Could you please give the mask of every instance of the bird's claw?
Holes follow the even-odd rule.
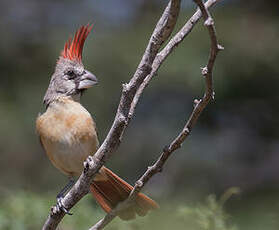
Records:
[[[57,210],[62,211],[66,214],[71,215],[73,215],[73,213],[70,213],[65,207],[62,202],[63,198],[64,197],[57,197],[57,201],[56,208]]]

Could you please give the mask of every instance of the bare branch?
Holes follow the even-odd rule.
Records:
[[[105,140],[93,157],[89,156],[84,165],[84,171],[76,183],[64,198],[63,203],[67,209],[71,209],[82,197],[88,193],[90,184],[98,170],[103,166],[105,162],[120,144],[123,133],[129,122],[129,113],[132,101],[139,87],[144,79],[151,71],[151,67],[156,56],[163,43],[168,39],[174,28],[180,9],[180,0],[170,0],[166,8],[156,26],[153,32],[143,56],[137,69],[134,75],[128,84],[124,84],[120,101],[114,122]],[[53,207],[43,227],[43,230],[54,230],[65,215],[65,212],[60,212],[54,207]]]
[[[202,15],[205,19],[205,14],[209,15],[208,11],[203,11],[220,0],[208,0],[204,8],[201,7],[202,11],[197,11],[193,16],[177,34],[170,41],[163,50],[159,54],[158,52],[162,45],[168,38],[173,30],[179,13],[180,5],[180,0],[170,0],[168,5],[157,24],[154,30],[141,61],[134,75],[128,84],[123,84],[123,88],[121,97],[117,112],[112,126],[105,140],[93,157],[89,156],[84,165],[84,171],[76,183],[63,200],[64,206],[68,209],[72,208],[82,197],[88,193],[90,184],[95,175],[105,162],[120,144],[123,133],[133,115],[138,100],[141,95],[143,90],[157,71],[162,63],[173,50],[189,33]],[[163,165],[171,153],[177,149],[189,134],[199,115],[208,103],[211,98],[213,93],[212,80],[212,69],[217,52],[213,55],[214,50],[212,45],[210,58],[207,67],[210,70],[205,74],[206,82],[206,92],[203,98],[198,101],[188,121],[183,130],[168,147],[166,147],[160,157],[154,165],[148,169],[142,177],[137,181],[135,186],[128,199],[117,206],[112,212],[108,214],[94,226],[90,229],[102,229],[115,217],[118,211],[130,205],[133,201],[137,194],[148,180],[155,174],[161,170]],[[59,212],[53,207],[42,229],[55,229],[65,214],[63,212]],[[212,27],[215,33],[214,27],[209,23]]]
[[[132,105],[130,113],[131,115],[134,113],[134,109],[143,90],[147,85],[162,62],[168,55],[176,45],[180,43],[191,30],[200,17],[203,16],[205,23],[204,23],[208,28],[211,44],[209,59],[206,67],[202,68],[202,75],[205,77],[206,85],[205,93],[202,99],[199,100],[195,99],[194,104],[194,108],[186,124],[177,137],[173,140],[169,146],[166,146],[160,156],[154,164],[146,170],[146,171],[136,183],[128,198],[109,213],[89,230],[101,230],[117,216],[118,211],[126,208],[133,203],[137,195],[149,180],[153,176],[157,173],[162,171],[163,166],[171,154],[176,150],[181,147],[182,144],[188,136],[200,115],[214,95],[213,88],[212,71],[218,51],[222,49],[220,45],[218,45],[213,19],[208,12],[207,8],[214,4],[217,1],[208,1],[206,5],[200,0],[194,0],[200,8],[174,37],[162,51],[155,57],[159,60],[156,64],[156,58],[153,64],[152,72],[147,77],[137,92]],[[191,23],[191,27],[189,23]]]
[[[92,227],[88,230],[100,230],[102,229],[113,220],[116,216],[116,209],[114,209],[114,210],[107,214],[106,215],[106,216],[99,221]]]
[[[156,74],[161,65],[168,56],[184,39],[192,30],[195,25],[199,20],[202,16],[202,12],[199,8],[196,12],[175,35],[168,43],[164,48],[164,49],[157,54],[152,66],[152,70],[150,74],[145,78],[143,82],[140,86],[133,100],[130,112],[130,117],[132,117],[134,113],[135,108],[141,95],[142,94],[144,89],[145,89]],[[207,9],[214,5],[221,0],[208,0],[205,4],[205,8]]]

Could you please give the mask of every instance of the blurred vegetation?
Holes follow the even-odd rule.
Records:
[[[234,225],[230,225],[228,222],[229,216],[224,210],[223,206],[228,199],[234,194],[239,194],[239,188],[230,188],[221,196],[220,200],[217,200],[215,195],[209,195],[206,200],[205,204],[202,204],[196,207],[189,207],[185,206],[180,208],[179,213],[181,217],[185,222],[185,226],[188,227],[191,222],[195,225],[192,229],[209,230],[237,230],[238,228]]]
[[[174,206],[170,207],[173,209],[173,216],[168,217],[169,208],[168,212],[162,211],[153,212],[144,218],[138,218],[128,222],[124,222],[117,218],[106,229],[122,230],[153,229],[168,229],[172,228],[179,229],[184,229],[185,226],[187,229],[204,230],[236,230],[236,226],[230,226],[228,219],[229,217],[223,208],[223,204],[214,197],[216,196],[210,195],[204,203],[196,207],[182,205],[178,208]],[[40,229],[46,216],[46,211],[49,207],[52,199],[50,194],[37,194],[30,192],[20,191],[15,194],[9,194],[5,200],[1,201],[1,205],[3,208],[0,212],[0,229],[5,230],[31,230]],[[80,202],[78,206],[73,209],[74,215],[72,216],[66,216],[60,229],[66,230],[73,229],[87,229],[105,215],[100,210],[94,207],[88,196]]]
[[[278,213],[270,214],[267,209],[272,210],[272,204],[261,206],[261,209],[255,208],[255,204],[248,206],[244,209],[238,209],[233,215],[228,213],[229,204],[239,203],[239,192],[238,188],[230,188],[222,195],[217,199],[215,195],[209,195],[205,200],[198,203],[192,202],[188,202],[182,199],[179,203],[176,199],[162,202],[160,210],[149,213],[146,217],[139,217],[134,220],[126,222],[117,218],[105,228],[111,230],[134,230],[143,229],[147,230],[158,229],[164,230],[171,229],[214,230],[238,230],[242,229],[249,230],[258,230],[262,229],[269,230],[275,230],[279,228]],[[20,191],[5,194],[0,203],[1,207],[0,212],[0,230],[31,230],[40,229],[44,222],[50,207],[54,202],[55,194],[47,193],[37,193],[20,190]],[[92,201],[91,194],[81,199],[80,203],[71,210],[74,214],[71,216],[65,216],[61,224],[59,229],[63,230],[82,229],[87,229],[104,216],[104,212]],[[251,220],[252,216],[256,217]],[[235,193],[236,195],[231,198]]]
[[[211,10],[214,17],[219,41],[226,48],[218,57],[214,72],[216,98],[202,115],[192,134],[179,151],[169,160],[161,174],[153,178],[146,188],[153,198],[161,204],[161,211],[127,224],[115,220],[110,229],[148,229],[154,218],[154,229],[170,229],[173,223],[180,223],[176,229],[186,229],[189,218],[194,222],[192,229],[206,229],[211,227],[198,225],[197,220],[212,219],[225,229],[266,230],[278,229],[279,197],[279,153],[279,120],[278,68],[279,52],[278,39],[279,33],[278,1],[250,1],[230,0],[222,2]],[[37,114],[44,111],[42,100],[58,56],[67,38],[82,24],[94,21],[94,30],[86,42],[83,57],[85,66],[97,76],[100,82],[98,86],[87,91],[81,101],[96,120],[101,142],[106,135],[112,123],[119,99],[122,84],[130,79],[139,61],[152,31],[164,7],[158,0],[148,1],[111,0],[105,1],[67,1],[5,0],[0,2],[0,65],[1,71],[0,94],[0,229],[38,229],[48,212],[50,205],[54,204],[56,192],[65,184],[67,179],[50,164],[39,143],[34,125]],[[140,100],[135,116],[125,134],[120,148],[114,155],[107,165],[124,178],[133,183],[183,125],[192,108],[193,99],[202,96],[204,87],[199,68],[207,62],[209,43],[208,34],[200,22],[185,40],[166,61]],[[77,206],[73,217],[66,217],[63,223],[63,229],[85,229],[103,214],[89,196]],[[218,197],[228,188],[233,186],[240,187],[242,194],[228,202],[225,211],[212,196],[206,202],[202,202],[208,194],[214,194]],[[184,1],[176,32],[197,8],[191,1]],[[185,220],[179,215],[185,211]]]

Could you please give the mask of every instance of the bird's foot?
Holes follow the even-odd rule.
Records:
[[[64,213],[69,215],[73,215],[73,213],[71,213],[67,210],[63,204],[63,202],[62,202],[64,197],[62,196],[58,196],[57,199],[57,204],[54,206],[53,211],[54,212],[59,212],[63,211]]]

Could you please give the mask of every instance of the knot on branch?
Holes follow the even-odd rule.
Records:
[[[208,17],[204,23],[205,26],[210,26],[214,25],[214,21],[212,17]]]
[[[202,67],[201,70],[202,75],[205,76],[208,74],[208,67],[206,66],[207,67]]]
[[[119,114],[118,119],[118,121],[122,124],[127,125],[128,122],[126,118],[123,114]]]
[[[194,102],[194,107],[195,107],[203,100],[201,99],[195,99]]]
[[[122,85],[122,90],[123,94],[127,94],[129,91],[129,84],[125,83],[123,84]]]
[[[87,173],[89,169],[93,167],[94,163],[94,160],[92,156],[90,154],[84,162],[83,161],[84,169],[84,173]]]
[[[136,180],[135,187],[139,188],[143,187],[143,182],[140,180],[138,180],[137,182]]]
[[[50,215],[53,216],[55,216],[59,211],[60,210],[56,207],[58,206],[52,206],[50,211]]]
[[[183,134],[184,132],[187,136],[190,132],[190,129],[187,127],[186,126],[183,130]]]

